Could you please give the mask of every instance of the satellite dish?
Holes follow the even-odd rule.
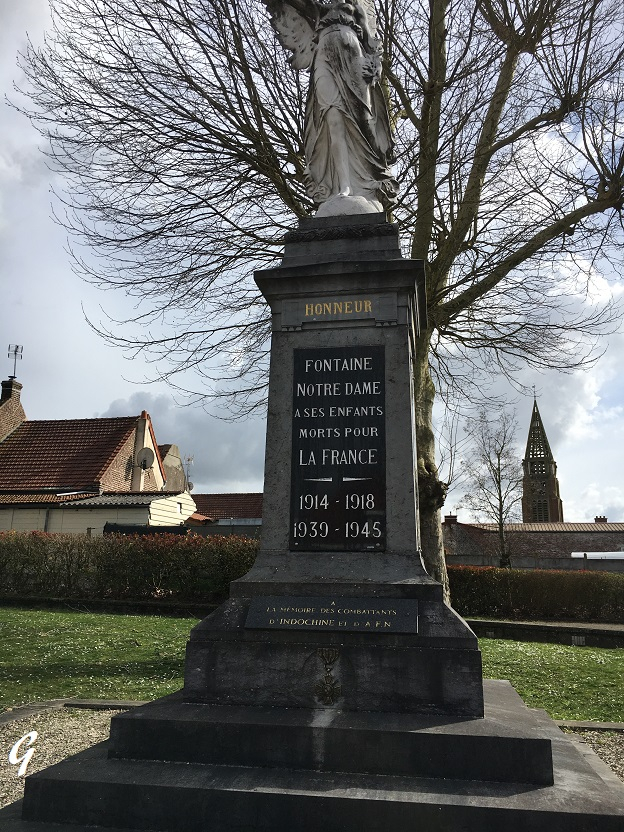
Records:
[[[155,459],[154,453],[151,449],[146,447],[139,452],[137,456],[137,465],[144,471],[152,467]]]
[[[194,486],[195,485],[191,482],[187,482],[187,489],[190,493],[193,490]]]

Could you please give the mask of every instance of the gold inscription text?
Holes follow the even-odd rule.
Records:
[[[372,300],[346,300],[344,301],[316,302],[305,303],[305,317],[348,315],[372,313]]]

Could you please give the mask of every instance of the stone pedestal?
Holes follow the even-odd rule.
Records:
[[[482,682],[479,644],[467,624],[443,602],[441,587],[426,574],[419,555],[410,365],[415,333],[422,315],[422,264],[401,258],[395,227],[370,214],[338,227],[337,220],[308,220],[288,236],[283,265],[255,276],[271,308],[273,326],[262,542],[255,566],[231,587],[230,600],[193,629],[187,649],[184,690],[112,719],[110,741],[27,779],[22,819],[11,807],[0,813],[0,824],[5,832],[53,832],[60,823],[82,832],[94,826],[172,832],[319,832],[427,831],[432,832],[615,832],[623,829],[624,791],[595,759],[582,754],[543,713],[529,711],[507,682]]]
[[[272,334],[262,539],[257,562],[248,574],[232,584],[230,601],[193,630],[187,651],[184,697],[188,702],[404,713],[440,713],[483,717],[480,655],[476,638],[462,619],[443,602],[441,587],[426,574],[419,553],[411,367],[411,353],[419,318],[419,290],[423,284],[423,263],[401,258],[396,228],[379,217],[367,215],[338,227],[335,219],[305,220],[299,232],[290,234],[281,267],[256,273],[257,282],[272,310]]]

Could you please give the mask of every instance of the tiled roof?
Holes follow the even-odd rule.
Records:
[[[215,520],[235,518],[249,518],[258,519],[262,518],[262,509],[263,495],[260,491],[251,493],[200,494],[191,495],[197,507],[198,512]]]
[[[21,494],[17,493],[3,494],[0,493],[0,505],[31,504],[57,504],[78,501],[93,496],[92,493],[86,492],[80,493],[65,494],[45,493],[37,493]]]
[[[189,523],[189,522],[202,525],[207,524],[213,522],[213,518],[209,517],[197,512],[193,512],[184,522]]]
[[[88,489],[98,485],[103,475],[136,426],[137,417],[121,417],[115,418],[25,421],[0,444],[0,490],[71,489]]]
[[[589,522],[584,523],[566,522],[549,523],[539,522],[534,523],[513,523],[505,524],[505,530],[512,532],[619,532],[624,532],[624,522],[601,523]],[[479,523],[461,524],[462,525],[470,526],[487,531],[497,531],[499,527],[495,524]]]
[[[86,507],[109,506],[148,505],[156,500],[174,497],[185,492],[180,491],[176,492],[154,491],[150,492],[105,492],[101,494],[94,494],[90,492],[75,492],[70,494],[40,493],[18,493],[0,494],[0,505],[7,504],[14,505],[26,503],[31,504],[44,504],[75,503],[77,508]]]
[[[179,492],[161,492],[109,492],[87,498],[81,501],[77,507],[119,506],[138,505],[149,505],[155,501],[175,497]]]

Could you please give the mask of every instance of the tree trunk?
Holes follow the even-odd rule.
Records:
[[[448,486],[439,480],[435,457],[435,443],[432,422],[432,413],[435,394],[435,388],[429,372],[428,358],[430,335],[430,331],[424,331],[416,340],[416,354],[413,358],[415,412],[420,523],[422,553],[425,567],[428,573],[443,585],[445,601],[450,602],[449,586],[444,553],[441,524],[441,509],[444,503]]]
[[[511,568],[511,563],[508,550],[505,527],[505,503],[503,494],[504,486],[504,482],[503,468],[501,459],[506,443],[502,441],[500,449],[497,453],[496,476],[497,498],[497,519],[499,542],[499,566],[502,568]]]
[[[511,568],[511,563],[508,551],[505,529],[504,528],[504,521],[501,517],[498,522],[499,552],[499,566],[502,568]]]

